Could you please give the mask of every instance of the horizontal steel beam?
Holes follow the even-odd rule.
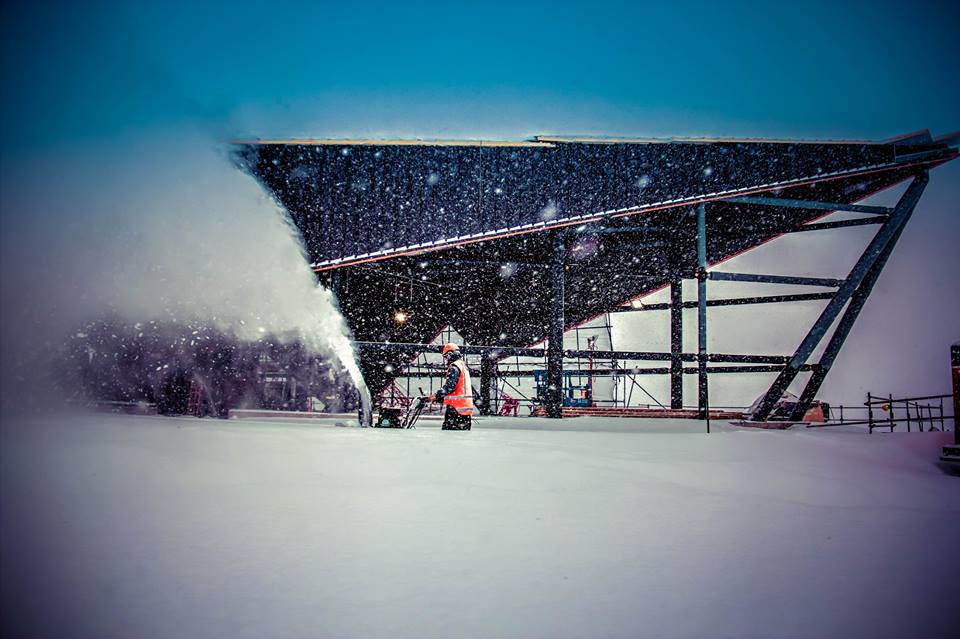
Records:
[[[440,353],[441,345],[416,343],[354,341],[354,346],[360,350],[366,352],[373,351],[416,354],[421,353]],[[492,346],[480,346],[460,345],[459,350],[465,354],[483,354],[494,352],[504,355],[528,357],[546,357],[546,348],[517,347],[507,346],[500,347]]]
[[[740,196],[727,199],[722,201],[733,203],[814,210],[841,211],[881,214],[890,214],[893,209],[886,207],[828,202],[781,198],[746,196]]]
[[[802,277],[758,274],[734,273],[720,272],[713,271],[707,273],[707,278],[711,280],[720,281],[729,281],[784,284],[835,287],[839,287],[843,284],[843,280],[828,278]]]
[[[607,359],[649,361],[669,361],[673,355],[669,352],[577,350],[564,350],[563,355],[565,359]],[[516,356],[542,358],[546,357],[546,349],[538,348],[503,346],[485,346],[463,345],[458,349],[465,354],[487,354],[492,357]],[[416,354],[430,352],[439,353],[441,346],[434,344],[401,343],[357,341],[352,343],[362,351],[373,351]],[[776,364],[788,362],[789,357],[781,355],[758,355],[713,353],[707,355],[707,360],[713,362],[754,363],[767,363]],[[691,362],[697,361],[697,353],[682,353],[681,360]]]
[[[707,306],[720,306],[743,305],[777,303],[822,300],[830,299],[834,296],[834,292],[822,292],[820,293],[812,293],[781,295],[758,296],[739,298],[722,298],[714,300],[708,300]],[[691,307],[695,306],[695,303],[691,302]]]
[[[422,261],[427,263],[431,266],[441,265],[473,267],[535,267],[543,269],[547,268],[548,263],[528,260],[511,260],[507,259],[497,260],[481,260],[461,259],[444,257],[440,258],[427,256],[423,256]]]
[[[644,229],[601,229],[594,231],[585,231],[577,236],[581,238],[593,235],[651,235],[657,232]],[[636,244],[640,246],[648,246],[651,248],[670,248],[674,244],[664,240],[655,240],[637,241]]]
[[[598,377],[644,375],[666,375],[670,373],[670,368],[666,367],[632,368],[614,368],[604,367],[589,369],[574,369],[564,368],[564,374],[575,377]],[[707,368],[708,373],[726,374],[739,373],[774,373],[782,370],[782,366],[772,365],[744,365],[740,366],[715,366]],[[444,377],[446,373],[444,367],[437,366],[436,370],[406,370],[397,377],[403,378],[407,377],[416,378]],[[535,371],[542,371],[546,368],[516,370],[500,369],[496,372],[496,377],[532,377]],[[698,374],[698,367],[686,367],[682,369],[685,374]],[[802,366],[801,370],[807,371],[815,369],[815,363]],[[471,374],[479,377],[479,369],[470,368]]]
[[[890,216],[884,215],[878,215],[869,217],[847,220],[843,220],[830,222],[814,223],[801,225],[787,232],[802,232],[824,230],[838,228],[877,224],[882,224],[888,220]]]
[[[785,295],[758,296],[738,298],[721,298],[706,301],[707,306],[725,306],[759,304],[819,300],[830,299],[835,295],[831,291],[822,293],[813,293]],[[672,306],[668,303],[657,303],[653,304],[647,304],[637,307],[621,307],[610,312],[647,311],[656,311],[669,310]],[[697,301],[682,302],[682,308],[697,308]]]
[[[746,373],[779,373],[784,366],[770,365],[713,366],[707,366],[707,372],[721,374]],[[596,376],[615,375],[652,375],[661,374],[665,375],[670,373],[670,369],[666,367],[650,367],[652,368],[594,369],[592,374]],[[683,367],[683,374],[699,374],[699,367]],[[800,370],[812,370],[816,365],[810,364]],[[587,376],[589,371],[583,370],[579,375]],[[506,372],[501,376],[509,376]]]
[[[632,227],[610,227],[599,229],[589,229],[571,234],[572,237],[579,237],[595,235],[632,234],[649,234],[653,235],[658,234],[671,233],[676,231],[676,229],[668,229],[660,227],[644,227],[640,226]]]
[[[754,365],[752,366],[720,366],[708,367],[707,372],[712,373],[777,373],[783,370],[783,366],[769,365]],[[694,374],[698,372],[697,368],[689,367],[684,369],[684,373],[689,374]],[[800,368],[807,371],[813,370],[816,365],[811,364]]]
[[[598,376],[602,377],[615,376],[624,376],[640,374],[665,374],[669,372],[669,368],[662,367],[637,369],[620,368],[571,369],[564,367],[564,374],[574,377],[581,377]],[[535,371],[541,372],[547,369],[544,367],[518,370],[498,369],[495,377],[532,377]],[[446,376],[446,369],[438,367],[436,371],[406,371],[400,374],[399,378],[408,377],[414,378],[441,377]],[[478,369],[471,369],[471,374],[479,375]]]
[[[751,363],[758,363],[781,364],[788,362],[790,357],[779,355],[751,355],[729,354],[711,354],[707,353],[707,362]],[[683,354],[684,361],[696,361],[696,354]]]

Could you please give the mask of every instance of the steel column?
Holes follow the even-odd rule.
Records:
[[[707,357],[707,331],[706,304],[707,289],[706,219],[705,210],[705,204],[700,203],[696,208],[697,214],[697,269],[698,293],[698,351],[697,355],[698,369],[698,410],[700,419],[707,419],[709,402],[708,396]]]
[[[491,358],[489,353],[484,353],[481,357],[480,380],[480,401],[479,410],[481,415],[489,415],[492,413],[491,406],[491,383],[495,376],[495,360]]]
[[[563,390],[563,336],[565,324],[564,305],[565,257],[565,238],[563,233],[556,233],[553,238],[553,249],[550,262],[551,294],[547,372],[547,416],[551,418],[562,418]]]
[[[676,276],[671,280],[670,289],[670,332],[671,354],[670,381],[670,400],[671,408],[676,409],[682,408],[683,400],[682,339],[682,323],[683,313],[682,290],[682,277]]]
[[[809,408],[815,396],[832,366],[853,325],[862,309],[912,213],[914,206],[911,207],[867,272],[860,285],[852,295],[849,304],[832,335],[825,350],[800,396],[790,418],[794,421],[799,421]]]
[[[840,312],[863,282],[868,273],[894,235],[898,234],[910,216],[929,179],[926,171],[916,176],[898,203],[890,217],[889,221],[880,228],[836,293],[835,297],[830,301],[797,349],[794,355],[766,393],[752,418],[758,421],[766,420],[783,393],[796,377],[801,367],[810,356]],[[844,335],[836,346],[837,350],[842,343]]]

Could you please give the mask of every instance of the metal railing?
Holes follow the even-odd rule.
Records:
[[[877,428],[889,428],[892,433],[899,424],[906,424],[906,432],[912,432],[915,425],[918,432],[937,430],[943,431],[948,430],[947,420],[953,420],[953,415],[946,415],[944,409],[944,400],[952,398],[950,394],[899,398],[895,398],[890,393],[886,396],[879,396],[868,392],[867,399],[862,406],[831,406],[831,420],[824,425],[866,425],[870,434]],[[844,411],[866,411],[866,419],[860,418],[848,419]]]

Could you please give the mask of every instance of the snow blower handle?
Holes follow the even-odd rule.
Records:
[[[403,424],[404,428],[413,429],[420,415],[429,402],[433,399],[433,396],[426,396],[421,386],[419,389],[420,395],[414,398],[405,417]]]
[[[422,396],[418,396],[413,401],[404,420],[403,427],[407,429],[413,429],[429,398]]]

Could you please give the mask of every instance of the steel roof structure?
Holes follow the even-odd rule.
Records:
[[[337,292],[343,312],[357,341],[381,344],[363,351],[360,363],[374,392],[388,383],[399,367],[446,325],[453,324],[468,343],[501,354],[527,348],[549,337],[562,348],[562,330],[609,311],[628,308],[631,301],[670,285],[678,292],[683,278],[695,278],[702,287],[702,333],[706,330],[705,306],[724,302],[706,299],[705,284],[709,278],[826,286],[837,291],[808,295],[807,299],[830,299],[829,316],[812,329],[818,344],[852,297],[869,295],[870,268],[879,271],[915,204],[929,169],[957,157],[957,134],[934,139],[925,131],[882,142],[701,139],[634,140],[618,138],[539,137],[520,142],[345,140],[242,140],[235,143],[237,162],[260,181],[288,212],[301,234],[313,269]],[[876,223],[884,234],[859,273],[831,281],[711,272],[710,267],[786,233]],[[681,361],[697,361],[700,369],[715,361],[773,364],[789,381],[772,385],[770,396],[803,370],[830,370],[800,355],[733,360],[705,352],[705,338],[701,353],[646,354],[646,359],[670,360],[675,383],[682,373]],[[854,202],[911,178],[910,199],[895,208],[860,206]],[[818,223],[816,219],[840,210],[870,215],[864,218]],[[669,308],[673,324],[680,322],[681,299],[675,294]],[[551,356],[553,374],[562,366],[562,351]],[[703,369],[700,405],[705,411],[706,373]],[[405,311],[406,322],[394,321],[397,310]],[[761,303],[756,298],[727,303]],[[384,343],[416,345],[406,349]]]

